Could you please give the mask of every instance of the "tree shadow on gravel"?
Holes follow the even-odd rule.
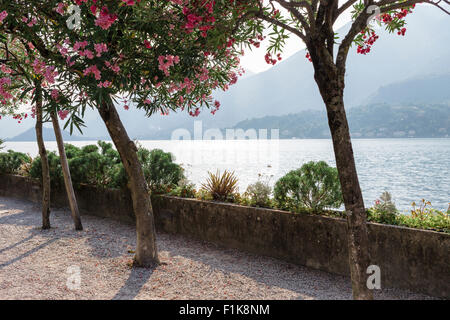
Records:
[[[18,256],[8,261],[1,264],[0,265],[0,269],[1,269],[16,262],[21,260],[26,257],[34,253],[35,253],[45,247],[56,241],[58,239],[51,239],[49,240]]]
[[[6,248],[0,248],[0,253],[13,248],[17,247],[38,235],[50,239],[60,240],[61,239],[68,239],[85,238],[91,249],[90,251],[92,255],[101,258],[109,258],[123,256],[127,251],[127,246],[112,231],[117,225],[116,221],[109,219],[95,217],[97,226],[99,223],[108,230],[95,229],[97,228],[89,223],[92,217],[83,215],[83,219],[87,221],[84,231],[75,231],[73,227],[73,222],[71,216],[70,211],[65,209],[52,208],[50,217],[52,229],[42,230],[41,225],[42,222],[40,206],[32,202],[13,199],[5,198],[6,203],[0,203],[3,215],[0,215],[0,226],[5,225],[9,225],[21,227],[33,227],[33,229],[27,231],[28,237]]]
[[[4,248],[0,248],[0,255],[1,253],[14,248],[30,240],[35,237],[36,233],[34,233],[29,236],[15,243]]]
[[[0,217],[0,225],[3,224],[15,225],[20,226],[35,226],[35,225],[32,220],[32,219],[29,218],[30,215],[21,210],[20,211]]]
[[[199,262],[209,269],[212,276],[218,272],[222,273],[226,277],[231,277],[232,273],[242,275],[268,287],[276,287],[286,289],[295,292],[297,295],[296,299],[351,299],[351,284],[349,278],[293,264],[273,258],[258,255],[233,249],[229,249],[210,243],[191,239],[178,235],[159,233],[158,237],[164,244],[158,243],[160,250],[167,250],[172,257],[181,256]],[[165,241],[168,237],[172,238],[171,241]],[[183,245],[175,244],[182,241]]]
[[[127,280],[120,290],[116,294],[111,300],[131,300],[135,298],[139,293],[145,284],[150,278],[157,266],[149,268],[141,268],[133,267],[131,272]]]

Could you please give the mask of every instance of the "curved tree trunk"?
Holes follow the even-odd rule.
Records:
[[[134,212],[136,217],[137,245],[134,265],[141,267],[150,267],[159,263],[156,242],[156,235],[152,207],[148,190],[141,165],[138,159],[136,145],[129,137],[121,121],[118,113],[112,102],[104,102],[99,109],[100,116],[103,120],[120,156],[128,177],[128,186],[130,190],[132,198]]]
[[[42,175],[42,229],[51,229],[50,218],[50,196],[51,192],[50,179],[50,172],[49,168],[48,157],[43,137],[43,126],[42,103],[42,93],[41,84],[38,82],[35,83],[36,107],[36,124],[35,126],[37,142],[39,150],[39,154],[41,159]]]
[[[314,65],[315,69],[315,79],[326,107],[328,119],[339,177],[347,216],[347,232],[349,255],[349,262],[352,284],[353,298],[359,300],[373,299],[373,295],[371,291],[367,286],[367,268],[370,264],[370,259],[369,244],[367,226],[367,216],[359,183],[350,135],[348,123],[344,106],[344,78],[345,70],[339,72],[334,64],[315,56],[316,62]],[[313,53],[318,53],[319,50]]]
[[[73,220],[74,221],[75,229],[80,231],[83,230],[81,219],[75,195],[72,183],[71,176],[66,155],[61,131],[56,113],[52,111],[51,116],[53,125],[56,139],[58,147],[63,174],[66,191],[68,198]]]

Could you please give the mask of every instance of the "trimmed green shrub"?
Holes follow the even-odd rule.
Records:
[[[258,181],[258,182],[248,185],[245,195],[249,197],[251,207],[252,206],[271,208],[271,201],[270,197],[272,193],[272,189],[267,182]]]
[[[311,209],[315,211],[320,211],[326,208],[338,208],[342,205],[343,201],[337,168],[329,167],[325,161],[315,162],[312,161],[305,164],[299,169],[291,171],[283,177],[279,179],[275,185],[274,192],[274,197],[279,207],[283,209],[297,211],[304,208]]]
[[[59,156],[54,152],[48,152],[47,155],[49,164],[49,168],[51,184],[52,188],[57,188],[62,187],[64,183],[61,165]],[[32,161],[30,170],[29,171],[29,175],[33,178],[37,179],[42,182],[42,169],[41,158],[38,156]]]
[[[71,171],[72,179],[74,184],[78,185],[83,183],[86,184],[108,187],[122,187],[126,186],[126,181],[117,175],[116,172],[120,172],[122,168],[118,152],[114,150],[111,144],[99,141],[98,146],[94,145],[88,145],[81,148],[77,148],[69,144],[65,147],[69,149],[68,158],[69,166]]]
[[[159,149],[155,149],[150,151],[141,147],[138,150],[138,157],[141,163],[146,181],[151,192],[160,194],[169,192],[178,185],[178,184],[184,177],[183,168],[174,162],[174,158],[172,154]]]
[[[31,162],[31,157],[26,154],[20,152],[16,152],[11,150],[7,150],[9,151],[5,153],[0,153],[0,173],[7,174],[16,174],[20,171],[19,170],[23,164]]]
[[[119,153],[114,149],[112,144],[101,141],[98,141],[98,145],[89,145],[79,148],[70,144],[65,144],[66,153],[73,183],[77,186],[84,184],[113,188],[123,188],[127,187],[127,176],[121,161]],[[138,150],[138,157],[142,165],[145,178],[150,190],[156,193],[167,193],[178,184],[180,180],[184,178],[183,169],[177,164],[173,162],[173,156],[158,149],[150,151],[140,147]],[[53,186],[58,186],[63,182],[59,156],[50,151],[49,156],[50,174]],[[30,174],[33,178],[41,179],[41,161],[38,156],[33,162],[31,167]]]

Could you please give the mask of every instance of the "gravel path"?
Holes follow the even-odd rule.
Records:
[[[74,232],[69,211],[53,211],[51,215],[52,230],[40,231],[40,210],[38,206],[29,202],[14,200],[0,197],[0,299],[351,299],[351,290],[348,278],[306,268],[270,258],[258,256],[234,250],[220,248],[212,244],[196,241],[180,236],[158,233],[158,247],[163,265],[152,270],[130,268],[129,264],[132,260],[135,243],[134,227],[111,220],[90,216],[83,216],[84,232]],[[377,291],[376,297],[386,299],[426,299],[430,297],[401,290],[389,290]],[[78,267],[82,279],[77,289],[76,275]],[[73,288],[69,289],[67,285],[68,279],[75,279]]]

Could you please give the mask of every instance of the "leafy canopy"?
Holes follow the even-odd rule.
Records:
[[[127,106],[132,103],[145,110],[148,116],[156,112],[166,114],[177,109],[186,110],[193,116],[198,115],[202,106],[218,109],[220,103],[212,100],[211,92],[216,89],[227,90],[242,72],[238,65],[242,47],[254,32],[249,28],[234,28],[240,15],[238,11],[246,7],[246,1],[156,1],[144,0],[140,1],[76,0],[76,11],[71,1],[43,0],[11,1],[0,0],[0,10],[4,16],[0,25],[3,34],[10,34],[35,48],[44,60],[46,70],[53,68],[57,83],[61,85],[58,91],[58,99],[72,102],[68,107],[70,124],[80,128],[86,106],[99,107],[106,103],[121,101]],[[74,28],[71,22],[76,20],[79,11],[79,25]]]

